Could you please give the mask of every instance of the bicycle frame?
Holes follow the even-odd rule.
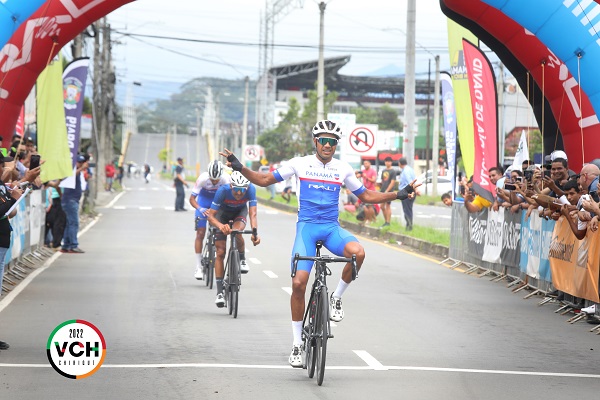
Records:
[[[203,255],[202,259],[205,278],[205,285],[212,289],[213,286],[214,268],[216,254],[215,241],[215,236],[217,228],[209,225],[206,234],[203,247],[202,255]]]
[[[225,300],[230,316],[232,313],[234,318],[237,318],[238,310],[238,306],[239,292],[241,284],[241,274],[239,262],[239,253],[237,247],[236,235],[241,234],[256,234],[255,230],[232,230],[230,234],[230,243],[229,250],[227,254],[227,260],[224,269],[224,274],[223,287],[225,294]],[[230,226],[232,225],[232,221],[230,221]]]

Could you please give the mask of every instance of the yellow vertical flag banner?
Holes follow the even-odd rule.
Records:
[[[474,168],[474,145],[474,130],[471,99],[467,72],[463,52],[463,46],[462,42],[463,38],[478,46],[478,38],[469,31],[448,18],[448,41],[452,81],[454,93],[456,117],[457,119],[458,137],[463,163],[467,177],[473,176]]]
[[[67,130],[65,118],[62,75],[63,71],[62,57],[59,53],[38,77],[36,84],[37,116],[37,132],[38,150],[44,163],[41,167],[41,180],[45,182],[51,180],[64,178],[73,174],[70,151],[67,139]]]

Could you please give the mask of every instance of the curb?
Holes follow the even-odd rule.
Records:
[[[398,233],[390,232],[384,232],[380,229],[346,221],[340,221],[340,225],[345,229],[354,233],[360,234],[382,242],[388,242],[392,240],[401,245],[406,246],[422,254],[442,258],[446,258],[449,253],[449,248],[445,246],[428,242],[409,236]],[[259,198],[258,201],[273,208],[292,213],[298,213],[295,207],[269,200]]]

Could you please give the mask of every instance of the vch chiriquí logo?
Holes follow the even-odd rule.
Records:
[[[50,335],[47,344],[47,353],[48,359],[53,368],[60,374],[68,378],[75,379],[82,379],[90,376],[97,372],[105,359],[106,351],[106,344],[103,336],[99,329],[89,322],[82,320],[68,320],[58,325]]]

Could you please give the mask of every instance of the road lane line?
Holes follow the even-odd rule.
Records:
[[[368,366],[373,368],[375,370],[387,370],[387,368],[382,365],[382,364],[366,351],[362,350],[353,350],[354,353],[364,361]]]
[[[265,210],[266,215],[267,214],[276,215],[279,213],[278,211],[270,210]]]
[[[114,206],[114,204],[127,192],[123,191],[121,192],[115,196],[115,197],[110,203],[105,206],[106,208],[110,208]]]
[[[282,291],[283,290],[291,296],[292,292],[292,288],[290,287],[282,287]]]
[[[124,210],[127,208],[124,206],[113,206],[112,208],[116,210]]]
[[[264,270],[263,273],[266,273],[264,274],[268,276],[267,277],[274,279],[278,278],[278,275],[277,275],[271,271],[267,270]]]
[[[250,261],[254,264],[258,264],[256,265],[262,264],[262,262],[256,258],[249,258],[249,262]]]
[[[152,207],[144,206],[140,206],[139,209],[142,210],[152,210]]]
[[[172,271],[169,271],[169,274],[172,281],[173,285],[175,288],[176,290],[177,288],[177,286],[175,280],[173,276]]]
[[[407,366],[384,366],[386,371],[411,371],[434,372],[464,373],[477,374],[488,374],[524,376],[554,377],[575,378],[583,378],[600,379],[600,375],[594,374],[560,373],[536,371],[487,370],[473,369],[447,368]],[[275,365],[230,364],[188,363],[156,364],[103,364],[101,368],[130,369],[154,369],[177,368],[219,368],[242,369],[295,369],[287,364]],[[0,368],[50,368],[51,364],[26,364],[0,363]],[[377,370],[377,369],[367,366],[326,366],[326,370]]]

